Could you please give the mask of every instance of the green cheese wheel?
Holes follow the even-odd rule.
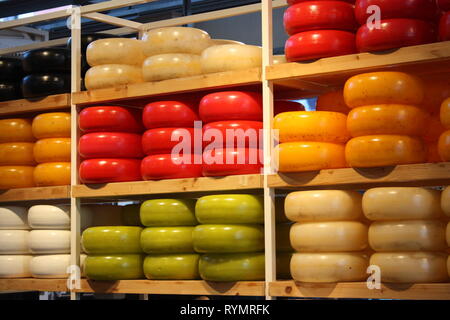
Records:
[[[122,223],[126,226],[140,226],[142,225],[140,219],[140,204],[132,204],[134,205],[130,205],[124,206],[122,212],[121,211]]]
[[[140,208],[140,218],[143,225],[148,227],[173,226],[193,226],[198,224],[195,215],[195,200],[187,199],[177,200],[179,199],[153,199],[143,202]]]
[[[237,254],[204,254],[200,259],[199,266],[199,270],[201,278],[208,281],[241,281],[264,280],[265,276],[265,261],[263,253],[241,253]]]
[[[193,244],[193,233],[194,227],[189,226],[187,227],[155,227],[145,228],[141,234],[141,246],[143,251],[147,253],[194,253]]]
[[[111,255],[87,256],[84,265],[84,272],[87,278],[94,280],[116,280],[139,279],[144,277],[143,268],[144,256],[139,254],[130,254],[128,255]]]
[[[190,280],[199,279],[198,265],[200,256],[199,254],[160,254],[156,255],[150,255],[145,258],[144,265],[144,271],[146,278],[153,280]]]
[[[84,252],[88,254],[125,254],[140,253],[142,252],[140,244],[140,235],[143,228],[131,226],[107,226],[103,227],[92,227],[85,230],[82,235],[82,244]]]

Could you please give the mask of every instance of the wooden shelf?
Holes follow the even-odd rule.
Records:
[[[271,296],[282,297],[315,298],[342,298],[365,299],[398,299],[421,300],[450,300],[450,283],[422,284],[382,284],[380,289],[369,290],[365,282],[356,283],[301,283],[291,280],[287,281],[280,281],[269,283],[269,291]]]
[[[54,187],[41,187],[27,188],[23,188],[4,190],[0,190],[0,202],[13,202],[17,201],[40,200],[67,199],[70,198],[70,186],[56,186]]]
[[[7,115],[12,115],[25,113],[50,111],[59,109],[70,108],[71,100],[70,94],[59,94],[57,95],[53,95],[42,98],[32,99],[24,99],[0,102],[0,116]]]
[[[46,279],[26,278],[21,279],[0,279],[0,292],[4,292],[11,291],[9,292],[28,291],[43,291],[64,292],[68,292],[67,283],[67,279]]]

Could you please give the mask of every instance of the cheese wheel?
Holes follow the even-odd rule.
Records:
[[[287,61],[285,55],[274,55],[273,58],[272,64],[275,65],[281,64],[283,63],[287,63]]]
[[[369,260],[368,256],[362,253],[295,253],[292,257],[290,267],[292,277],[295,281],[315,283],[351,282],[358,281],[362,281],[366,280],[368,276],[366,272],[369,265]]]
[[[441,159],[445,162],[450,161],[450,130],[443,132],[439,139],[438,144],[438,151]]]
[[[80,137],[78,144],[78,150],[81,157],[85,159],[98,158],[141,158],[145,155],[142,150],[141,136],[140,134],[116,132],[100,132],[96,133],[88,133]]]
[[[372,73],[366,73],[355,76],[351,78],[345,83],[344,92],[344,98],[346,103],[350,108],[354,108],[364,106],[382,104],[393,104],[416,105],[421,105],[424,99],[424,90],[422,81],[418,77],[408,74],[400,72],[374,72]]]
[[[310,191],[302,191],[292,192],[287,195],[285,202],[285,212],[288,219],[295,222],[333,221],[354,220],[363,218],[362,205],[362,195],[356,191],[338,190],[312,190]]]
[[[162,254],[160,255],[149,255],[145,258],[143,267],[146,278],[152,280],[192,280],[199,279],[198,262],[199,264],[200,254]]]
[[[32,126],[32,132],[36,139],[57,138],[70,138],[71,134],[71,117],[70,113],[66,112],[56,112],[52,113],[47,113],[41,114],[37,116],[33,119]]]
[[[450,129],[450,97],[442,102],[440,109],[440,121],[442,124],[446,129]]]
[[[3,166],[17,165],[22,166],[35,165],[36,163],[33,155],[33,151],[34,143],[22,142],[14,142],[10,143],[0,143],[0,165]]]
[[[369,136],[364,136],[351,139],[347,144],[345,150],[345,155],[348,165],[352,167],[368,167],[391,166],[405,164],[421,163],[426,161],[427,154],[425,146],[420,139],[407,136],[395,135],[373,135]]]
[[[31,273],[32,277],[37,278],[67,278],[68,276],[67,269],[70,264],[70,254],[57,254],[55,255],[49,255],[35,256],[31,259],[29,268]]]
[[[193,226],[198,224],[194,214],[195,206],[195,201],[190,199],[154,199],[143,202],[140,208],[140,216],[142,224],[147,227],[166,226]]]
[[[366,191],[363,196],[362,205],[364,214],[369,220],[376,221],[409,220],[437,219],[442,216],[442,211],[440,205],[440,192],[436,190],[416,187],[383,187],[379,188],[373,188]]]
[[[99,183],[120,182],[141,180],[142,176],[140,171],[141,161],[137,159],[107,159],[104,158],[100,159],[91,159],[82,161],[79,168],[79,175],[81,183]]]
[[[222,144],[222,148],[262,148],[262,145],[263,121],[235,121],[223,121],[213,122],[203,125],[203,144],[205,147],[213,141],[216,144]]]
[[[134,279],[140,279],[144,277],[143,270],[144,256],[137,254],[126,254],[122,255],[115,254],[111,255],[87,256],[85,260],[84,269],[85,276],[89,279],[103,281],[112,281]]]
[[[82,235],[82,246],[84,251],[88,254],[128,254],[141,253],[140,239],[141,233],[143,229],[141,227],[129,226],[106,226],[102,227],[92,227],[85,230]]]
[[[185,100],[183,101],[160,101],[148,103],[145,107],[142,116],[143,123],[147,129],[152,129],[172,127],[173,128],[194,127],[195,121],[199,120],[194,104]]]
[[[293,252],[293,249],[290,242],[290,229],[292,225],[292,223],[279,223],[277,224],[276,225],[276,251],[277,253],[282,252]]]
[[[244,45],[244,43],[239,41],[224,39],[211,39],[210,47],[211,46],[218,45],[229,44],[233,44]]]
[[[193,232],[193,241],[195,251],[201,253],[227,253],[250,252],[260,251],[264,249],[264,230],[263,226],[250,224],[244,225],[217,225],[209,224],[207,225],[198,225]]]
[[[376,253],[371,256],[370,261],[370,265],[375,265],[379,267],[381,271],[381,281],[387,283],[427,283],[444,282],[448,281],[448,276],[446,263],[447,255],[442,253],[426,252],[399,252],[395,253]]]
[[[180,27],[168,27],[162,28],[153,29],[144,33],[142,39],[144,54],[147,56],[151,56],[168,53],[183,53],[200,55],[205,49],[211,45],[211,39],[208,33],[202,30],[196,28]]]
[[[29,236],[29,245],[31,253],[39,255],[46,254],[70,254],[70,231],[66,230],[31,230]]]
[[[91,42],[88,46],[86,52],[86,58],[88,63],[91,67],[99,65],[112,64],[120,64],[141,66],[145,58],[143,52],[143,47],[141,41],[133,39],[123,38],[109,38],[105,39],[101,39]]]
[[[335,252],[360,251],[366,249],[368,245],[368,235],[367,234],[368,230],[367,226],[360,222],[352,221],[342,221],[338,222],[308,222],[296,223],[291,227],[290,234],[291,245],[296,250],[300,252]]]
[[[84,132],[120,132],[139,133],[143,131],[142,118],[142,111],[139,109],[128,108],[116,106],[95,106],[85,108],[80,112],[78,122],[80,130]]]
[[[90,90],[98,89],[115,87],[144,82],[142,74],[142,68],[134,66],[122,64],[109,64],[92,67],[86,72],[84,82],[87,89]]]
[[[47,163],[42,163],[35,167],[33,176],[36,186],[55,186],[70,185],[71,181],[71,175],[70,166],[71,168],[70,162],[51,162]]]
[[[343,89],[333,90],[320,95],[317,100],[316,107],[316,111],[340,112],[341,113],[347,114],[350,112],[350,108],[346,105],[343,94]]]
[[[34,177],[33,178],[34,167],[30,166],[0,166],[0,190],[10,189],[17,188],[27,188],[35,186]]]
[[[173,154],[167,154],[151,155],[144,158],[141,164],[141,173],[144,180],[180,179],[185,178],[193,178],[202,176],[201,156],[197,154],[197,160],[193,154],[184,154],[178,155],[174,152]]]
[[[234,253],[232,254],[206,254],[201,256],[199,263],[199,272],[202,279],[208,281],[245,281],[264,280],[265,264],[264,253],[242,253],[238,254]]]
[[[184,154],[186,152],[193,153],[195,148],[194,143],[194,139],[196,132],[201,135],[200,129],[188,128],[158,128],[147,130],[142,136],[142,146],[143,152],[147,155],[169,154],[173,151],[175,147],[181,143],[186,143],[187,147],[180,150],[180,154]]]
[[[31,272],[30,274],[29,267],[30,261],[33,257],[30,255],[0,255],[0,278],[26,278],[31,277]]]
[[[35,205],[30,207],[28,211],[28,220],[29,224],[32,229],[47,229],[66,230],[70,230],[70,206],[66,205]]]
[[[258,148],[219,148],[213,143],[205,148],[203,155],[202,174],[206,177],[220,176],[237,175],[260,174],[263,166],[262,159],[262,150]]]
[[[167,253],[194,253],[193,244],[193,233],[194,227],[152,227],[150,228],[145,228],[142,232],[140,241],[142,250],[146,253],[150,254]]]
[[[342,144],[319,142],[291,142],[287,143],[282,143],[276,147],[275,152],[278,152],[279,166],[279,172],[289,172],[312,171],[326,169],[331,169],[342,168],[347,166],[345,159],[345,146]]]
[[[51,162],[71,162],[71,138],[49,138],[45,139],[38,140],[34,146],[34,157],[37,163]]]
[[[242,45],[226,44],[224,45],[220,45],[212,46],[204,50],[201,55],[201,68],[203,73],[211,73],[229,71],[261,67],[262,65],[262,52],[261,47],[249,45]]]
[[[446,215],[450,217],[450,187],[448,186],[442,191],[441,200],[441,207],[443,211]]]
[[[0,208],[0,229],[11,230],[26,230],[30,229],[28,224],[27,213],[27,207],[11,206],[5,206]]]
[[[401,221],[378,221],[371,224],[369,230],[369,243],[372,249],[378,252],[392,252],[415,251],[445,251],[447,247],[445,236],[445,229],[446,225],[442,221],[430,220],[405,220]]]
[[[27,119],[0,119],[0,143],[17,142],[33,142],[35,139],[32,132],[31,121]]]
[[[7,254],[7,255],[16,254],[25,254],[29,253],[29,245],[28,241],[30,232],[25,230],[0,230],[0,255]]]
[[[162,54],[151,56],[145,60],[142,67],[143,77],[145,81],[157,81],[171,79],[194,76],[202,73],[200,59],[200,55],[173,53],[169,54]]]

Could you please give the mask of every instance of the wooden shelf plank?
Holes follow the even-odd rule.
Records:
[[[4,292],[8,291],[12,292],[23,291],[43,291],[64,292],[68,292],[67,283],[67,279],[46,279],[26,278],[21,279],[0,279],[0,292]]]
[[[23,188],[4,190],[0,190],[0,202],[28,201],[29,200],[43,200],[62,199],[66,199],[70,198],[70,186],[57,186],[53,187],[41,187],[27,188]]]
[[[343,283],[301,283],[291,280],[287,281],[280,281],[269,283],[269,291],[271,296],[282,297],[317,298],[343,298],[366,299],[399,299],[422,300],[450,300],[450,283],[422,284],[382,284],[380,289],[369,290],[365,282],[351,283],[353,282]]]
[[[26,113],[56,110],[70,107],[71,99],[70,94],[59,94],[57,95],[51,95],[43,98],[30,100],[26,99],[15,100],[0,102],[0,116]]]

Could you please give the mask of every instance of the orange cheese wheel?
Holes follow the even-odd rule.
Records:
[[[438,115],[432,116],[428,115],[424,128],[424,133],[423,131],[422,139],[426,142],[437,142],[439,139],[440,135],[446,131],[446,130],[442,124],[441,125],[440,119]]]
[[[0,122],[0,143],[15,142],[31,142],[35,141],[35,139],[32,132],[31,121],[27,119],[2,119]]]
[[[291,172],[312,171],[326,169],[333,169],[346,167],[345,154],[345,147],[343,144],[339,144],[320,142],[290,142],[288,143],[282,143],[276,147],[275,152],[278,153],[278,166],[280,172]]]
[[[347,144],[345,150],[345,156],[348,164],[352,167],[367,167],[390,166],[404,164],[421,163],[426,161],[426,150],[425,146],[420,139],[407,136],[393,135],[373,135],[369,136],[364,136],[351,139]]]
[[[34,187],[35,185],[33,175],[34,167],[30,166],[0,166],[0,190],[10,189],[17,188],[21,188]]]
[[[93,41],[88,46],[86,52],[86,58],[89,65],[94,66],[108,64],[125,64],[141,66],[145,58],[141,41],[133,39],[123,38],[107,38]]]
[[[450,161],[450,130],[443,132],[439,139],[438,144],[438,152],[441,159],[445,162]]]
[[[423,103],[423,107],[430,113],[434,115],[439,115],[441,105],[444,100],[450,97],[450,79],[447,73],[441,73],[443,74],[429,75],[422,77],[424,85],[425,93],[425,97]]]
[[[438,142],[431,142],[433,143],[428,143],[426,144],[427,152],[427,163],[437,163],[442,162],[442,160],[439,154],[438,147]]]
[[[450,129],[450,97],[442,102],[440,109],[440,121],[443,126],[447,129]]]
[[[51,162],[49,163],[44,163],[40,164],[35,168],[34,173],[34,180],[37,186],[53,186],[70,185],[71,179],[70,162]]]
[[[17,165],[36,165],[33,154],[33,149],[34,143],[24,142],[16,142],[12,143],[0,143],[0,166]]]
[[[443,211],[446,215],[450,217],[450,187],[448,186],[442,191],[441,200],[441,207]],[[450,244],[449,242],[449,246],[450,248]]]
[[[333,90],[323,94],[319,96],[317,102],[316,107],[316,111],[325,111],[338,112],[342,113],[347,114],[352,110],[346,105],[343,94],[343,89]]]
[[[178,54],[161,54],[149,57],[144,62],[142,68],[143,77],[145,81],[157,81],[198,75],[202,73],[200,59],[200,55],[186,54]]]
[[[40,163],[49,162],[71,162],[71,138],[49,138],[47,139],[42,139],[37,141],[34,147],[34,155],[36,162]]]
[[[313,111],[295,111],[293,112],[286,112],[278,114],[274,119],[273,125],[275,130],[279,130],[279,141],[283,143],[286,142],[294,142],[300,141],[319,142],[342,143],[348,142],[349,136],[346,126],[347,116],[337,112]]]
[[[88,90],[100,89],[105,88],[112,88],[118,86],[123,86],[125,85],[144,82],[142,72],[142,68],[136,66],[121,64],[108,64],[91,67],[86,73],[85,76],[85,85]]]
[[[47,113],[41,114],[37,116],[33,119],[32,128],[33,134],[37,139],[54,138],[70,138],[71,134],[71,117],[70,113],[66,112],[56,112],[52,113]]]
[[[415,76],[400,72],[375,72],[371,73],[366,73],[354,76],[347,81],[344,88],[344,98],[346,103],[350,108],[354,108],[364,106],[382,104],[394,104],[421,105],[424,99],[424,90],[422,81]]]

